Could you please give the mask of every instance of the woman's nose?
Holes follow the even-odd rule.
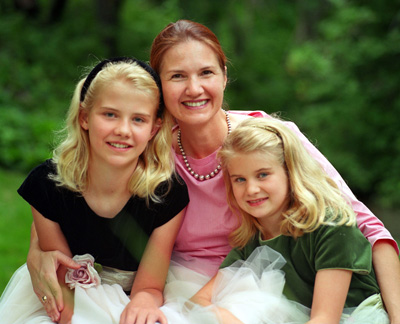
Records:
[[[191,96],[196,97],[200,95],[204,92],[203,86],[201,80],[200,81],[198,77],[192,77],[188,79],[188,82],[186,90],[186,94]]]

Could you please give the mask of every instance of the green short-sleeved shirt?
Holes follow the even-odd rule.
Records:
[[[311,308],[315,277],[318,270],[327,269],[344,269],[353,271],[348,295],[346,300],[345,307],[354,307],[370,296],[380,292],[372,265],[372,251],[371,246],[357,227],[339,226],[322,226],[314,232],[305,234],[297,239],[287,236],[281,235],[270,240],[262,240],[260,235],[253,239],[242,249],[235,248],[228,255],[222,264],[221,268],[227,267],[237,260],[246,260],[256,247],[265,245],[282,254],[287,263],[282,268],[286,275],[286,281],[284,289],[285,296],[306,306]]]

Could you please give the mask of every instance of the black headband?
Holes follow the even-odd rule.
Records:
[[[157,117],[160,117],[162,113],[163,107],[162,90],[161,81],[158,75],[149,65],[144,62],[132,57],[116,57],[114,58],[106,59],[97,64],[88,75],[82,87],[80,97],[80,102],[83,102],[88,89],[89,89],[91,83],[98,73],[102,70],[105,65],[109,63],[122,62],[134,62],[144,69],[145,71],[149,73],[155,82],[159,89],[160,95],[159,110],[158,108]]]

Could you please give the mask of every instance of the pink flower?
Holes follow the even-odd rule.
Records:
[[[81,264],[81,268],[77,269],[68,269],[65,277],[65,281],[68,285],[70,289],[74,289],[77,285],[83,288],[88,288],[99,285],[101,281],[100,277],[94,267],[94,259],[89,253],[84,255],[77,255],[73,257],[73,260],[80,264]]]

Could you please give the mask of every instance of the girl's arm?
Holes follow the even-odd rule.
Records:
[[[212,294],[214,286],[214,284],[218,274],[216,274],[213,278],[194,295],[190,300],[192,302],[200,305],[204,307],[213,306],[212,301],[211,303],[212,298]],[[212,310],[214,310],[222,324],[244,324],[240,320],[227,310],[223,308],[217,307],[213,307]]]
[[[356,214],[358,227],[371,244],[373,248],[372,253],[373,263],[378,283],[381,290],[382,297],[384,301],[392,324],[400,324],[400,271],[399,250],[396,242],[380,220],[361,202],[356,198],[348,186],[333,166],[301,132],[294,123],[288,122],[286,125],[296,132],[306,149],[323,168],[328,175],[334,180],[342,192],[351,204],[353,209]]]
[[[131,294],[131,301],[125,308],[121,315],[120,324],[144,323],[151,324],[158,322],[162,324],[167,324],[167,320],[165,316],[159,308],[163,303],[163,292],[172,252],[176,237],[180,228],[183,217],[184,211],[181,212],[165,224],[155,229],[151,235],[148,242],[133,283]]]
[[[54,321],[58,320],[60,316],[60,312],[64,309],[64,303],[61,288],[57,278],[57,271],[62,264],[68,268],[78,269],[80,265],[74,262],[71,258],[59,251],[51,251],[45,252],[40,249],[39,242],[34,222],[31,228],[31,238],[29,251],[27,259],[27,264],[34,290],[40,301],[41,301],[41,297],[45,295],[47,299],[45,306],[46,311],[50,318]]]
[[[373,247],[373,263],[378,282],[381,292],[382,298],[389,316],[390,322],[392,324],[400,324],[400,263],[397,254],[390,244],[387,244],[383,241],[378,241]]]
[[[66,255],[71,257],[71,251],[58,223],[52,221],[46,218],[42,215],[33,207],[31,207],[35,226],[37,232],[38,244],[40,249],[44,251],[55,251],[57,250]],[[55,270],[57,273],[58,279],[63,297],[64,303],[64,307],[60,314],[59,318],[52,318],[52,320],[61,323],[70,323],[73,312],[73,292],[65,285],[65,276],[67,268],[62,265]],[[43,303],[47,312],[47,308],[52,308],[47,306],[47,300]],[[43,295],[37,297],[42,298],[45,293],[41,292]]]
[[[348,270],[334,269],[326,269],[317,271],[314,288],[313,299],[311,310],[311,317],[307,324],[339,324],[350,285],[352,274],[352,272]]]

